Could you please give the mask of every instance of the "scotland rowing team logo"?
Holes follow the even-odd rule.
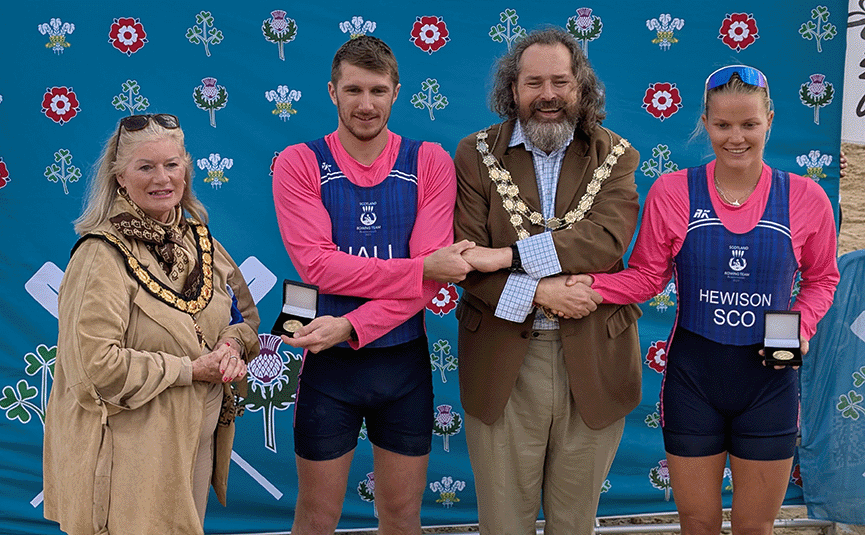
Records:
[[[747,262],[744,258],[745,249],[733,249],[732,252],[732,257],[729,262],[729,266],[733,271],[739,272],[745,269],[747,265]]]
[[[376,222],[377,218],[376,214],[373,212],[374,204],[367,204],[363,203],[361,206],[362,208],[362,212],[360,216],[360,222],[365,226],[372,226]]]

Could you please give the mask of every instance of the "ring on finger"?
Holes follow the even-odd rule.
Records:
[[[235,356],[231,356],[230,359],[236,359],[239,357]]]

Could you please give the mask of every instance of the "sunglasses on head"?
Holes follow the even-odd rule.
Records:
[[[152,120],[161,126],[167,129],[174,129],[179,128],[179,121],[177,117],[171,114],[145,114],[128,116],[121,119],[118,128],[115,146],[115,159],[119,145],[121,129],[125,128],[128,131],[136,131],[144,129],[149,123]]]
[[[742,82],[751,85],[768,89],[768,84],[765,75],[757,69],[746,65],[731,65],[719,69],[710,74],[705,83],[705,90],[707,91],[723,85],[729,82],[733,74],[738,75]]]

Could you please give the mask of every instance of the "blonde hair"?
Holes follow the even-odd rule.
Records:
[[[760,96],[767,118],[773,110],[773,104],[769,95],[768,84],[767,80],[767,87],[762,87],[746,83],[742,80],[738,74],[734,72],[726,83],[708,90],[704,92],[702,107],[702,112],[693,131],[689,137],[689,142],[694,140],[706,133],[703,117],[708,117],[709,105],[712,98],[716,95],[730,94],[737,95],[747,95],[754,94]],[[766,141],[768,141],[771,130],[771,126],[766,135]]]
[[[167,139],[175,142],[181,153],[185,174],[185,188],[180,204],[183,210],[199,223],[207,224],[208,218],[207,210],[195,195],[192,189],[192,158],[185,148],[182,128],[166,129],[151,119],[145,128],[133,132],[121,127],[107,140],[93,169],[89,183],[83,212],[74,222],[75,233],[83,235],[94,230],[106,221],[117,197],[120,185],[117,180],[117,174],[123,171],[131,161],[134,153],[140,145],[147,142]]]

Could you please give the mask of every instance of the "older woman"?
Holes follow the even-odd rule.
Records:
[[[71,534],[201,533],[210,482],[224,505],[234,426],[234,380],[243,395],[247,361],[258,355],[258,314],[240,269],[207,229],[207,212],[191,190],[192,165],[177,118],[168,114],[126,116],[106,144],[84,211],[74,227],[81,237],[74,249],[59,292],[59,335],[55,377],[47,409],[44,446],[44,509],[46,518],[60,522],[61,529]]]
[[[836,261],[836,237],[831,205],[822,188],[810,179],[774,169],[763,163],[764,148],[774,117],[766,77],[757,69],[743,65],[731,65],[715,71],[706,79],[702,120],[716,158],[707,164],[661,176],[648,192],[640,231],[626,271],[594,275],[593,288],[609,303],[641,302],[657,294],[674,275],[678,294],[677,323],[671,335],[662,393],[662,423],[670,477],[683,534],[719,534],[721,526],[721,483],[728,456],[734,481],[732,534],[770,534],[788,485],[797,436],[798,394],[795,370],[762,366],[763,311],[793,309],[801,312],[802,353],[807,352],[808,341],[831,304],[839,276]],[[791,306],[792,290],[798,277],[800,290]]]

